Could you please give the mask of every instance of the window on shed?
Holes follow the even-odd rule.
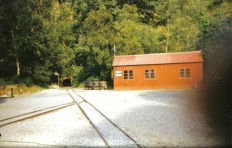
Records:
[[[190,78],[190,68],[186,68],[186,77],[189,78]]]
[[[180,78],[184,78],[184,68],[181,68],[180,71]]]
[[[124,79],[128,79],[128,71],[126,70],[124,70]]]
[[[125,81],[127,79],[133,79],[133,70],[124,70],[124,77]]]
[[[145,70],[145,78],[148,79],[149,77],[149,70]]]
[[[133,79],[133,70],[129,70],[129,79]]]
[[[190,68],[180,68],[180,78],[190,78],[191,74]]]
[[[151,79],[155,78],[155,70],[153,69],[149,69],[151,70],[145,70],[145,79],[147,79],[151,78]]]
[[[154,69],[151,69],[150,72],[150,78],[155,78],[155,73]]]

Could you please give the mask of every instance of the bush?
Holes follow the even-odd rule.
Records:
[[[97,81],[101,80],[97,77],[91,76],[88,78],[87,77],[87,81]]]
[[[16,83],[14,82],[16,81],[12,80],[3,79],[1,77],[0,82],[0,86],[12,85]]]
[[[84,87],[84,83],[79,81],[78,77],[75,77],[73,78],[72,87],[82,87],[80,88]]]

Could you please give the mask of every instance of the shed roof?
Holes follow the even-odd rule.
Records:
[[[142,65],[161,64],[169,64],[174,63],[172,64],[183,63],[190,63],[203,62],[203,58],[201,54],[201,51],[193,51],[189,52],[185,52],[167,53],[147,54],[133,55],[116,56],[114,57],[113,66],[117,66]]]

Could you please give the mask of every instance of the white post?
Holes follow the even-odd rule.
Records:
[[[113,49],[114,51],[114,57],[116,52],[115,44],[114,45]]]
[[[60,73],[56,72],[53,74],[57,76],[57,80],[58,82],[57,83],[59,88],[59,74]]]

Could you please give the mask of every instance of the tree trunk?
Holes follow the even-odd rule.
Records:
[[[14,54],[16,62],[16,67],[17,71],[16,69],[17,75],[18,78],[20,74],[20,65],[17,53],[17,48],[15,42],[14,33],[15,32],[11,31],[12,35],[12,37],[14,48]]]
[[[169,40],[169,24],[167,24],[167,30],[166,43],[166,47],[165,52],[167,53],[168,52]]]
[[[20,67],[19,60],[16,56],[16,60],[17,72],[17,77],[19,77],[20,73]]]

